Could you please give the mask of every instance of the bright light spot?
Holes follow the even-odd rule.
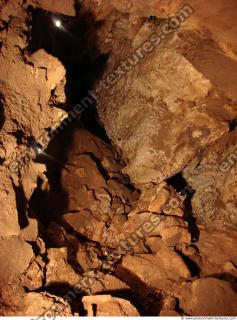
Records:
[[[62,26],[62,22],[58,19],[54,21],[54,23],[57,28],[61,28]]]
[[[34,148],[38,155],[43,153],[43,148],[41,146],[37,145],[35,146],[34,147]]]

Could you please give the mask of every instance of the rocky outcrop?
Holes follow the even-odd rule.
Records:
[[[89,316],[139,316],[139,314],[135,307],[128,301],[119,298],[115,298],[111,296],[107,295],[103,295],[101,296],[85,296],[82,300],[88,315]]]
[[[237,238],[236,229],[236,121],[237,115],[236,102],[237,62],[236,25],[234,0],[209,2],[191,0],[188,6],[183,0],[171,1],[156,0],[74,1],[3,0],[0,5],[0,199],[0,315],[45,316],[136,316],[143,315],[176,316],[180,315],[229,316],[236,315]],[[66,129],[77,117],[65,103],[86,93],[88,89],[92,89],[90,103],[81,120]],[[48,33],[39,30],[45,22]],[[55,134],[64,130],[65,134],[57,138]],[[97,118],[95,100],[100,120]]]
[[[222,55],[223,59],[217,45],[211,39],[203,38],[194,30],[180,29],[175,35],[167,36],[156,48],[152,41],[152,34],[161,32],[160,28],[147,21],[143,26],[136,29],[131,23],[130,32],[124,31],[123,37],[130,39],[132,31],[134,40],[125,50],[121,50],[110,56],[104,78],[104,85],[112,88],[108,90],[97,87],[96,91],[100,91],[100,100],[98,106],[99,113],[108,134],[117,146],[121,149],[127,164],[124,170],[136,185],[142,185],[152,183],[158,184],[178,173],[197,155],[198,151],[218,139],[229,130],[228,122],[236,117],[236,109],[233,104],[236,99],[235,94],[231,88],[236,76],[228,69],[236,70],[237,65],[235,61]],[[224,70],[221,76],[214,63],[215,59],[222,59]],[[150,47],[148,51],[142,49],[142,44],[146,41],[150,42]],[[223,89],[222,81],[225,77],[228,90]],[[114,47],[120,43],[121,39],[115,39]],[[121,75],[117,76],[119,67]],[[127,24],[125,17],[123,24]],[[121,61],[128,65],[121,65]],[[200,48],[203,48],[200,56]],[[116,28],[112,32],[116,33]]]
[[[185,309],[189,314],[198,315],[202,314],[204,316],[224,316],[222,315],[229,316],[237,312],[237,295],[226,282],[213,278],[207,278],[205,279],[200,279],[193,282],[190,289],[190,295],[182,302],[181,307]]]

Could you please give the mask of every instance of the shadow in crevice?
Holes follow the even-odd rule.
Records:
[[[28,202],[25,196],[25,194],[22,186],[17,186],[13,185],[13,186],[15,193],[16,199],[16,203],[18,215],[18,221],[20,228],[21,229],[22,229],[26,228],[29,224],[27,214],[27,204]]]
[[[158,290],[156,291],[153,287],[149,287],[134,274],[128,270],[124,269],[121,265],[118,265],[115,272],[115,276],[121,280],[129,286],[134,294],[135,300],[133,300],[134,305],[139,312],[141,316],[156,316],[161,312],[163,302]]]
[[[1,94],[0,95],[0,130],[1,130],[5,122],[4,106],[3,98]]]
[[[173,187],[177,193],[181,193],[185,197],[184,204],[184,208],[185,218],[188,222],[189,233],[190,232],[191,233],[193,242],[197,242],[199,238],[200,233],[199,229],[197,225],[196,218],[193,216],[192,211],[193,213],[192,206],[192,198],[196,191],[192,189],[192,188],[187,182],[183,176],[182,172],[179,172],[179,173],[170,178],[166,180],[167,184]]]
[[[61,107],[68,112],[72,110],[74,105],[80,103],[99,80],[103,73],[108,56],[103,54],[99,54],[98,50],[94,47],[95,55],[91,54],[91,48],[88,47],[88,32],[93,26],[96,32],[96,24],[92,12],[82,12],[79,5],[76,8],[77,13],[76,17],[71,17],[60,14],[56,14],[42,9],[35,9],[28,7],[32,17],[32,22],[31,39],[27,51],[31,54],[42,48],[48,53],[59,59],[66,69],[66,84],[65,89],[66,97],[66,101],[65,105]],[[42,192],[39,185],[33,196],[34,208],[38,211],[42,218],[43,222],[47,224],[54,220],[66,209],[68,202],[68,195],[61,186],[61,173],[67,162],[67,150],[70,148],[74,129],[81,125],[108,142],[108,139],[105,132],[97,120],[96,104],[91,104],[83,113],[79,122],[75,120],[64,128],[50,143],[45,153],[50,155],[50,159],[41,154],[36,160],[38,163],[45,163],[47,168],[47,176],[50,188],[48,192]],[[61,23],[58,28],[56,22]]]
[[[85,310],[81,300],[84,295],[88,295],[85,291],[81,290],[79,290],[79,285],[76,286],[76,289],[71,285],[67,282],[53,282],[48,285],[44,287],[44,291],[48,292],[49,293],[63,298],[67,301],[71,308],[73,314],[74,313],[79,313],[81,317],[82,316],[86,316],[87,314],[86,310]],[[37,290],[40,291],[42,290]]]
[[[32,36],[27,50],[31,54],[40,49],[44,49],[48,53],[59,59],[66,69],[66,84],[65,88],[66,98],[66,103],[63,108],[67,111],[70,111],[74,105],[78,104],[82,99],[88,95],[88,91],[91,90],[101,77],[107,61],[108,54],[100,54],[98,48],[89,49],[89,31],[93,26],[96,32],[98,22],[95,22],[92,12],[82,12],[77,6],[77,17],[71,17],[60,14],[56,14],[42,9],[32,9]],[[107,139],[106,133],[97,120],[97,112],[95,104],[93,104],[83,112],[82,119],[85,126],[94,133]],[[61,26],[57,27],[55,22],[60,21]]]
[[[189,257],[183,254],[180,250],[176,250],[176,251],[182,258],[188,267],[188,269],[189,269],[191,273],[191,277],[199,277],[201,270],[200,268],[195,261],[194,261]]]

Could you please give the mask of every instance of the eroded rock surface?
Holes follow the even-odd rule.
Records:
[[[162,41],[150,36],[156,32],[161,35],[171,16],[184,9],[184,1],[143,0],[97,1],[63,1],[11,0],[0,3],[0,204],[0,315],[48,316],[136,316],[143,315],[166,316],[233,316],[237,313],[236,282],[237,271],[236,196],[236,124],[237,112],[236,103],[237,61],[235,0],[210,2],[191,0],[188,9],[190,15],[175,32],[163,35]],[[92,106],[81,123],[75,115],[65,123],[61,123],[64,118],[71,115],[65,101],[92,88],[100,120]],[[62,46],[60,31],[71,41],[80,42],[80,50],[76,50],[59,60],[55,42],[57,37]],[[32,27],[35,15],[40,12],[50,23],[49,32],[42,40]],[[68,132],[57,138],[52,132],[58,127]],[[41,147],[47,147],[50,138],[54,137],[45,153]],[[152,39],[154,49],[145,41]],[[74,84],[71,75],[79,81]],[[51,36],[52,29],[58,36]],[[30,159],[24,153],[30,151]],[[74,125],[67,129],[75,119]]]
[[[115,298],[111,296],[107,295],[103,295],[103,296],[84,297],[82,301],[83,301],[84,305],[87,310],[89,316],[139,316],[139,314],[135,308],[135,307],[131,305],[131,303],[123,299]],[[94,305],[96,306],[96,310],[92,310]]]

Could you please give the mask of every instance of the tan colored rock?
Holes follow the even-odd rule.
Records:
[[[139,199],[137,206],[138,206],[137,210],[140,211],[147,211],[157,213],[161,213],[163,208],[168,201],[170,197],[170,191],[160,186],[158,186],[146,190],[142,192],[141,196]]]
[[[162,237],[148,237],[145,242],[146,246],[151,250],[151,252],[155,253],[166,247],[166,245],[162,239],[160,238]]]
[[[193,282],[191,286],[191,291],[181,303],[181,307],[184,311],[184,312],[194,316],[232,316],[236,315],[237,309],[237,295],[226,282],[211,277],[204,279],[200,279]]]
[[[237,267],[230,261],[228,261],[224,263],[223,268],[224,272],[228,272],[226,273],[230,274],[235,277],[237,276]]]
[[[87,310],[87,315],[90,316],[139,316],[139,314],[135,307],[128,301],[123,299],[113,297],[110,295],[100,295],[102,296],[96,295],[98,296],[87,296],[83,297],[82,301],[86,310]],[[93,308],[94,304],[96,307],[96,309]]]
[[[199,239],[195,246],[199,249],[199,254],[201,257],[201,261],[198,263],[200,267],[203,276],[211,276],[211,275],[225,272],[224,270],[224,266],[226,262],[230,261],[236,265],[237,265],[237,256],[236,251],[237,237],[237,233],[234,229],[228,230],[213,230],[201,229]]]
[[[23,312],[24,316],[32,317],[41,316],[53,317],[54,316],[66,316],[64,317],[72,316],[70,305],[64,300],[63,299],[56,296],[51,295],[48,293],[39,293],[31,292],[33,293],[28,293],[25,299],[25,309]]]
[[[16,197],[13,187],[14,189],[13,184],[8,172],[5,168],[0,168],[0,178],[1,182],[0,199],[1,206],[0,219],[0,236],[5,236],[18,235],[20,232],[20,228],[19,224],[18,213],[16,205]]]
[[[49,261],[46,266],[46,285],[52,285],[55,283],[59,283],[57,282],[68,284],[73,286],[76,283],[80,280],[80,277],[73,268],[69,262],[70,260],[70,256],[69,256],[67,248],[50,248],[52,249],[48,249],[47,254],[48,261]]]
[[[100,221],[94,217],[93,216],[89,210],[85,210],[77,213],[71,213],[63,215],[63,221],[71,227],[77,232],[83,235],[89,239],[91,240],[100,242],[102,239],[102,235],[104,230],[105,224],[103,221]]]
[[[178,281],[182,279],[186,279],[190,278],[190,272],[181,257],[176,253],[172,250],[166,247],[158,251],[155,255],[149,254],[133,255],[135,256],[128,255],[123,258],[121,267],[126,277],[126,273],[131,274],[140,279],[147,286],[159,289],[160,284],[158,283],[162,280],[169,280]]]
[[[67,2],[66,2],[63,0],[53,0],[49,2],[50,1],[44,0],[27,0],[26,4],[28,5],[32,5],[35,7],[39,7],[45,10],[62,14],[70,16],[75,16],[76,14],[75,5],[75,1],[73,0],[67,0]]]
[[[107,292],[109,291],[111,292],[116,291],[129,290],[129,286],[114,276],[109,274],[105,274],[105,275],[101,273],[98,280],[93,282],[93,283],[90,288],[90,290],[93,295],[100,294],[103,292]]]
[[[190,16],[188,20],[184,22],[185,24],[196,28],[205,33],[211,32],[212,36],[218,43],[223,50],[231,57],[236,58],[236,51],[237,45],[235,37],[237,26],[234,13],[236,9],[236,4],[235,0],[231,0],[227,2],[223,0],[219,0],[214,2],[207,2],[204,0],[199,1],[197,0],[191,0],[188,4],[196,12]],[[170,1],[164,0],[147,0],[145,3],[144,0],[116,0],[111,3],[106,0],[100,0],[95,2],[85,1],[82,3],[85,8],[93,10],[96,19],[101,20],[108,16],[114,8],[121,12],[132,13],[145,17],[155,16],[162,19],[175,16],[179,12],[184,9],[187,8],[187,2],[183,0]],[[212,11],[213,15],[208,14]],[[190,8],[189,10],[185,12],[190,12]]]
[[[44,276],[44,271],[45,263],[39,255],[32,263],[24,273],[21,277],[21,283],[23,287],[29,289],[27,290],[33,291],[39,289],[43,286]]]
[[[8,316],[13,315],[15,310],[23,310],[24,306],[25,291],[18,280],[14,279],[8,280],[10,279],[5,279],[4,283],[2,285],[1,283],[0,292],[0,311],[1,315]]]
[[[8,237],[0,237],[1,244],[0,257],[1,264],[0,265],[0,284],[7,280],[11,278],[11,279],[15,278],[23,273],[28,267],[30,263],[31,258],[33,258],[33,251],[30,245],[26,243],[23,239],[17,236],[12,236]]]
[[[171,227],[178,226],[183,228],[187,228],[187,223],[182,219],[178,217],[170,216],[166,216],[150,213],[152,212],[143,212],[138,214],[131,212],[127,220],[123,223],[119,225],[115,224],[113,220],[109,228],[105,228],[103,237],[106,244],[113,247],[118,247],[124,246],[120,244],[127,243],[127,247],[131,247],[130,248],[129,252],[135,245],[139,243],[139,240],[144,240],[148,237],[161,236],[161,231],[167,227]]]
[[[172,227],[168,227],[163,229],[160,234],[162,238],[162,239],[166,244],[170,246],[174,246],[178,244],[187,244],[191,243],[191,235],[188,230],[187,228],[177,227],[179,226],[174,226]]]
[[[25,241],[36,241],[36,240],[38,236],[38,222],[36,217],[33,218],[28,215],[30,214],[26,214],[27,224],[27,226],[21,230],[20,235]]]
[[[84,251],[79,250],[76,255],[76,259],[79,265],[80,265],[84,272],[88,271],[92,269],[96,269],[100,267],[101,263],[96,254],[92,252]]]
[[[149,54],[144,53],[144,57],[137,64],[130,62],[131,72],[125,71],[126,76],[121,76],[112,86],[112,90],[100,90],[100,97],[98,105],[98,112],[109,136],[122,152],[127,164],[124,170],[135,184],[140,185],[151,183],[158,184],[181,171],[197,153],[201,149],[215,141],[228,131],[228,127],[224,121],[235,118],[236,111],[229,103],[228,98],[235,99],[232,91],[223,95],[219,71],[212,62],[211,55],[220,56],[216,44],[209,38],[204,39],[195,31],[180,28],[178,33],[166,39]],[[121,47],[122,39],[118,37],[113,45],[115,53],[110,56],[104,76],[105,82],[108,75],[116,73],[116,65],[130,57],[130,61],[134,59],[135,52],[133,46],[126,46],[126,50],[119,50],[119,54],[116,46]],[[237,63],[227,57],[223,59],[223,77],[227,79],[226,86],[232,87]],[[159,32],[159,28],[147,22],[150,27],[150,35],[154,31]],[[224,65],[229,70],[231,65],[231,76],[229,80]],[[128,38],[129,30],[122,32],[123,38]],[[135,29],[134,25],[128,24],[128,30]],[[200,48],[204,49],[200,56]],[[124,17],[124,24],[128,23]],[[116,26],[112,32],[116,33]],[[208,65],[204,64],[208,58]],[[126,88],[122,92],[121,88]],[[173,159],[170,155],[175,155]]]
[[[237,211],[236,202],[237,201],[236,197],[237,187],[236,179],[237,167],[237,153],[236,149],[237,137],[237,131],[236,129],[231,132],[226,134],[209,147],[205,149],[203,153],[197,157],[193,159],[184,171],[184,176],[188,183],[195,191],[191,201],[194,216],[197,218],[198,222],[212,227],[215,226],[222,229],[224,225],[237,227],[236,209]]]
[[[96,163],[89,155],[79,155],[75,161],[74,159],[73,165],[80,168],[83,168],[85,172],[84,172],[83,176],[78,175],[78,170],[77,173],[77,177],[73,178],[77,181],[74,183],[78,185],[78,188],[84,185],[87,185],[90,189],[94,188],[94,189],[106,187],[106,183],[104,178],[100,172]],[[73,177],[70,178],[71,174],[68,171],[64,170],[63,172],[64,174],[62,178],[62,179],[69,180],[66,184],[70,184]]]

